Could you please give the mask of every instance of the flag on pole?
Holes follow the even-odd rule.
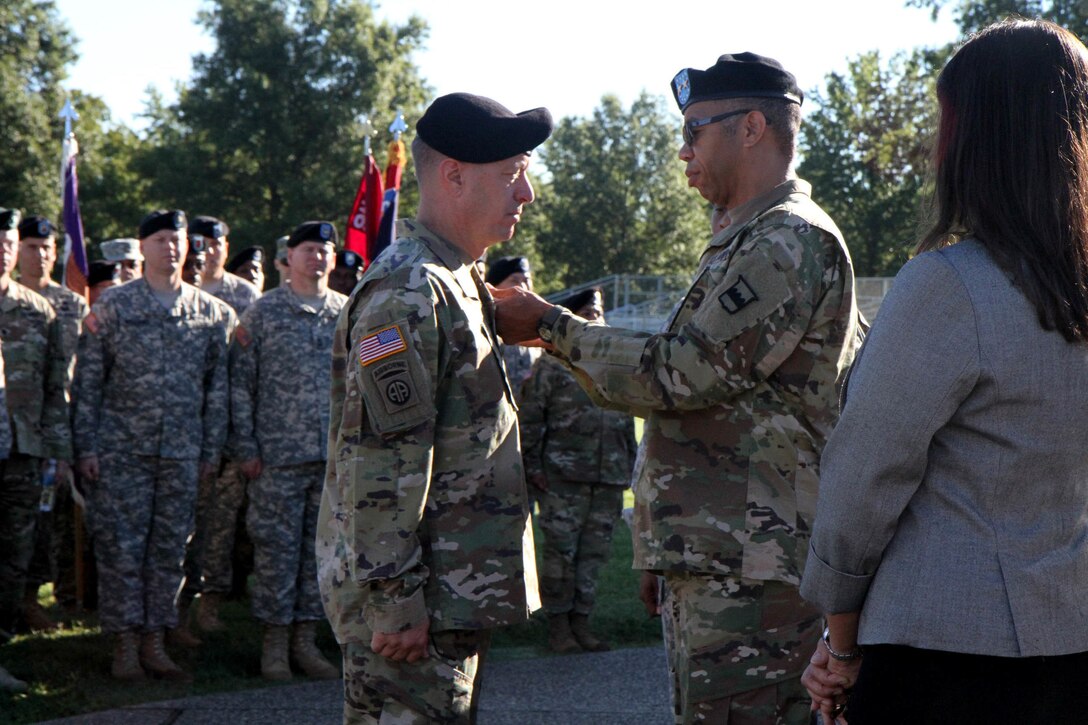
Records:
[[[363,173],[358,191],[349,216],[345,238],[345,249],[355,252],[363,258],[364,269],[373,260],[368,255],[370,242],[377,237],[381,213],[383,189],[381,172],[372,154],[368,150]]]
[[[390,145],[388,150],[389,158],[385,173],[385,189],[399,189],[404,165],[407,159],[406,147],[397,134],[394,140]]]
[[[406,147],[401,138],[402,133],[408,128],[402,113],[398,112],[394,121],[389,128],[394,137],[388,149],[388,160],[385,172],[385,190],[382,203],[380,224],[377,234],[369,244],[367,259],[372,261],[386,248],[391,245],[395,237],[395,223],[397,215],[399,190],[403,169],[407,159]]]
[[[78,152],[78,144],[73,133],[69,133],[64,144],[63,189],[63,208],[62,217],[65,239],[65,248],[64,285],[74,292],[86,298],[88,294],[88,276],[89,270],[78,198],[78,181],[76,167]]]

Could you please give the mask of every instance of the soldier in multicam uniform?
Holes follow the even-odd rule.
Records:
[[[3,371],[2,340],[0,340],[0,412],[4,413],[0,415],[0,466],[9,457],[13,443],[10,417],[7,413],[6,395]],[[2,666],[0,666],[0,691],[25,692],[28,688],[28,683],[15,677]],[[0,647],[6,642],[10,633],[0,631]],[[0,208],[0,215],[8,214],[9,210]]]
[[[254,546],[255,581],[252,593],[253,616],[265,626],[260,670],[267,680],[291,679],[288,657],[288,629],[291,655],[307,676],[336,679],[341,672],[321,655],[314,642],[316,623],[324,618],[317,577],[314,543],[326,465],[329,421],[328,396],[333,335],[339,313],[347,298],[326,285],[338,235],[330,222],[306,222],[295,229],[287,242],[290,284],[274,289],[252,305],[243,316],[230,353],[232,413],[235,452],[242,472],[251,479],[246,527]]]
[[[83,297],[52,281],[51,276],[57,257],[56,237],[57,229],[50,220],[41,216],[31,216],[23,219],[18,228],[20,239],[18,259],[19,283],[48,299],[62,328],[63,353],[69,362],[69,380],[73,369],[82,321],[90,310]],[[56,477],[53,502],[49,511],[39,511],[37,520],[35,549],[28,573],[23,605],[23,620],[30,630],[47,631],[58,628],[38,603],[38,591],[44,583],[56,581],[55,593],[60,594],[61,583],[58,579],[58,544],[64,541],[66,553],[73,545],[71,533],[75,525],[70,473],[67,478]]]
[[[397,240],[370,265],[341,315],[334,340],[329,466],[318,529],[319,582],[326,612],[344,652],[345,723],[474,723],[480,658],[486,652],[492,628],[523,621],[539,604],[532,539],[513,394],[502,368],[491,312],[491,298],[473,263],[489,246],[511,238],[523,208],[535,198],[526,174],[530,154],[551,132],[551,116],[543,107],[516,115],[490,99],[459,93],[437,98],[420,120],[412,147],[420,188],[419,217],[400,223]]]
[[[178,626],[175,598],[183,579],[181,563],[192,528],[199,477],[214,474],[227,431],[227,341],[235,321],[233,312],[221,301],[181,281],[180,270],[187,248],[184,212],[156,210],[142,220],[139,233],[144,260],[144,277],[106,291],[91,309],[81,338],[75,377],[75,439],[80,471],[88,483],[99,572],[99,609],[102,631],[117,635],[111,672],[117,679],[138,680],[149,674],[170,679],[190,679],[164,651],[164,630]]]
[[[530,265],[526,257],[502,257],[489,264],[485,280],[490,285],[499,289],[518,287],[531,291],[533,289]],[[542,351],[540,347],[527,347],[514,344],[502,344],[502,355],[507,375],[520,401],[522,387],[529,377],[534,365],[541,355]]]
[[[132,238],[122,238],[104,241],[99,246],[104,261],[118,264],[119,270],[119,282],[122,283],[142,277],[143,263],[144,259],[140,250],[140,241]]]
[[[614,524],[621,514],[624,488],[629,484],[636,448],[633,419],[627,414],[598,407],[574,378],[573,374],[553,356],[542,356],[523,389],[519,420],[527,481],[537,488],[538,523],[544,534],[543,556],[540,565],[540,586],[543,605],[549,617],[549,647],[555,652],[606,651],[610,647],[589,630],[588,619],[594,605],[599,569],[609,558]],[[567,298],[561,304],[584,320],[605,322],[601,289],[591,288]]]
[[[527,293],[512,291],[497,299],[500,331],[514,341],[540,336],[575,367],[579,381],[603,404],[647,418],[634,476],[634,564],[644,570],[642,596],[649,610],[657,609],[657,574],[663,574],[665,589],[661,606],[673,672],[677,722],[810,722],[809,704],[799,678],[820,633],[819,613],[799,597],[798,586],[815,510],[819,455],[837,416],[837,388],[856,351],[863,321],[856,309],[852,263],[837,227],[809,198],[809,185],[795,177],[792,163],[802,96],[794,78],[773,60],[746,53],[722,56],[709,70],[683,69],[672,83],[685,122],[681,157],[689,180],[707,200],[728,210],[728,225],[711,238],[692,284],[662,333],[654,335],[591,325]]]
[[[35,526],[42,489],[42,475],[47,458],[56,460],[57,476],[65,476],[73,456],[68,402],[69,358],[65,353],[62,327],[50,303],[42,296],[11,279],[19,251],[19,211],[0,209],[0,336],[4,360],[6,408],[14,443],[8,457],[0,463],[0,641],[7,641],[19,618],[29,567],[35,544]],[[0,676],[7,689],[22,689],[20,681]]]

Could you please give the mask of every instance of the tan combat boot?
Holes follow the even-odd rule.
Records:
[[[170,645],[184,648],[191,649],[201,646],[202,642],[191,630],[189,626],[190,612],[190,607],[187,605],[179,607],[179,618],[177,627],[167,631],[166,638]]]
[[[570,623],[567,612],[566,613],[549,614],[549,625],[548,648],[553,652],[564,654],[579,652],[581,648],[571,632]]]
[[[205,592],[199,595],[197,602],[196,624],[198,628],[205,632],[224,632],[227,628],[219,618],[219,608],[222,595],[216,592]]]
[[[59,625],[50,618],[46,612],[40,605],[37,598],[37,586],[28,586],[25,592],[22,608],[22,615],[23,621],[27,628],[34,632],[51,632],[60,629]]]
[[[296,663],[309,677],[317,679],[337,679],[341,676],[339,669],[325,658],[315,644],[316,622],[297,622],[294,626],[291,643],[291,653]]]
[[[161,679],[175,681],[192,682],[192,675],[184,671],[174,663],[165,651],[164,642],[164,634],[162,630],[143,634],[140,641],[139,662],[145,670],[155,677]]]
[[[139,681],[145,679],[145,673],[140,665],[138,652],[140,641],[139,633],[132,631],[124,631],[116,635],[111,668],[111,676],[116,679],[126,681]]]
[[[266,625],[264,629],[261,660],[261,674],[266,679],[276,681],[290,680],[292,676],[288,660],[288,626]]]
[[[584,651],[595,652],[603,652],[611,650],[608,643],[598,638],[590,631],[588,623],[588,615],[575,613],[572,612],[570,616],[570,630],[574,638]]]

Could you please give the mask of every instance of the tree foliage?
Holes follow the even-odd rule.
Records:
[[[943,8],[950,8],[956,23],[965,35],[973,33],[993,23],[1009,17],[1040,18],[1052,21],[1066,28],[1075,34],[1083,41],[1088,40],[1088,7],[1083,0],[908,0],[907,5],[931,10],[934,19]]]
[[[538,186],[538,201],[526,214],[526,225],[515,239],[524,251],[531,241],[540,265],[536,274],[544,289],[555,289],[615,273],[664,274],[692,271],[709,234],[709,209],[696,192],[687,189],[682,164],[677,159],[678,121],[665,110],[664,99],[643,94],[626,110],[615,96],[605,96],[591,118],[568,117],[561,120],[551,138],[542,148],[539,155],[547,171],[548,183]],[[495,253],[509,253],[505,247]]]
[[[361,0],[216,0],[198,19],[215,40],[215,50],[194,58],[194,75],[181,90],[177,104],[148,108],[152,122],[149,137],[153,150],[142,160],[144,174],[151,179],[154,197],[195,214],[212,214],[229,222],[235,246],[268,243],[306,219],[331,219],[342,228],[362,171],[363,147],[362,116],[369,116],[382,131],[402,108],[411,127],[421,110],[426,90],[410,57],[426,36],[424,21],[414,17],[400,28],[375,19],[371,5]],[[388,132],[373,139],[377,151],[389,140]]]
[[[943,62],[945,51],[917,50],[908,55],[899,53],[883,64],[877,51],[867,52],[850,61],[846,72],[828,74],[825,89],[809,94],[816,109],[808,114],[802,126],[800,143],[803,159],[798,172],[813,184],[813,196],[841,227],[859,276],[893,276],[908,257],[917,235],[925,200],[926,178],[937,105],[934,94],[935,69]]]

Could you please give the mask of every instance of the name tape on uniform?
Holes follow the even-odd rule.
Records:
[[[358,345],[358,353],[361,364],[365,366],[389,356],[406,350],[407,346],[398,326],[393,326],[363,338]]]

